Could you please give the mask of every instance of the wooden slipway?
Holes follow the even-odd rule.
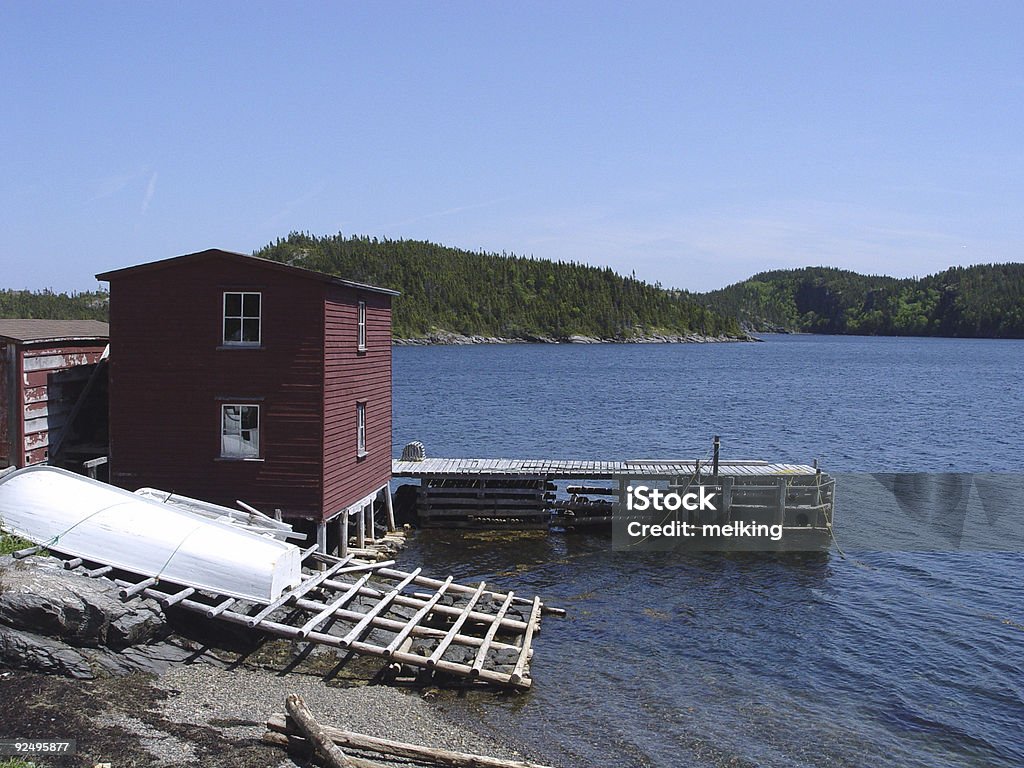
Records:
[[[108,578],[120,584],[122,600],[145,596],[210,619],[247,627],[270,635],[388,659],[392,673],[425,677],[441,674],[523,691],[531,686],[532,641],[544,614],[565,615],[563,610],[546,607],[538,597],[528,598],[488,589],[486,584],[468,585],[428,577],[419,570],[396,570],[393,561],[367,562],[352,557],[333,557],[280,541],[282,523],[257,515],[238,520],[234,511],[167,494],[164,504],[157,500],[164,492],[148,489],[140,496],[52,468],[37,467],[13,472],[0,479],[0,514],[5,528],[65,557],[65,568],[93,578]],[[230,586],[232,566],[251,579],[251,565],[238,561],[259,551],[257,544],[269,552],[288,552],[287,561],[296,565],[295,581],[271,594],[210,585],[212,571]],[[170,568],[188,544],[187,567]],[[250,548],[239,554],[230,550],[241,542]],[[39,546],[14,554],[22,557],[39,550]],[[160,540],[171,532],[177,539]],[[149,560],[141,556],[142,542]]]

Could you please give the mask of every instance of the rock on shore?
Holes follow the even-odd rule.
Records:
[[[9,667],[55,673],[82,679],[141,670],[154,671],[160,668],[160,659],[168,657],[167,649],[144,650],[145,646],[168,635],[169,631],[160,604],[150,599],[138,599],[126,604],[120,600],[117,586],[104,579],[92,579],[66,571],[58,559],[45,557],[33,557],[19,560],[4,555],[0,560],[0,663]]]

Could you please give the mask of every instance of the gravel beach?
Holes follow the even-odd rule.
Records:
[[[240,768],[305,766],[309,763],[291,759],[283,749],[261,743],[268,716],[283,712],[286,695],[298,693],[321,723],[376,736],[442,748],[551,764],[479,731],[447,710],[446,702],[458,693],[452,691],[404,689],[372,684],[347,676],[341,683],[317,675],[246,666],[229,667],[203,661],[172,665],[159,677],[142,674],[85,681],[14,670],[0,670],[0,729],[5,737],[77,739],[78,755],[43,761],[40,765],[87,767],[108,761],[113,768],[146,768],[201,765]],[[366,756],[387,764],[381,755]],[[416,765],[396,760],[395,765]]]

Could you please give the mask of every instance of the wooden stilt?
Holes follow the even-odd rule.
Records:
[[[391,490],[390,485],[384,487],[384,496],[386,513],[387,529],[389,533],[397,530],[396,528]]]
[[[375,541],[374,512],[374,501],[370,500],[366,505],[363,510],[366,517],[365,524],[365,532],[367,539],[371,543]]]
[[[323,554],[327,554],[327,527],[325,522],[321,520],[317,524],[317,540],[316,551],[317,551]]]
[[[339,557],[347,557],[349,553],[348,551],[349,545],[349,510],[347,509],[342,512],[340,522],[340,534]]]

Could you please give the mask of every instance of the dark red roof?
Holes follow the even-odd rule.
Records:
[[[394,296],[400,295],[398,291],[348,280],[324,273],[254,256],[217,249],[209,249],[202,251],[101,273],[96,275],[96,280],[107,281],[126,275],[165,269],[186,261],[200,261],[213,258],[235,260],[241,263],[257,263],[263,267],[287,272],[301,277]]]

